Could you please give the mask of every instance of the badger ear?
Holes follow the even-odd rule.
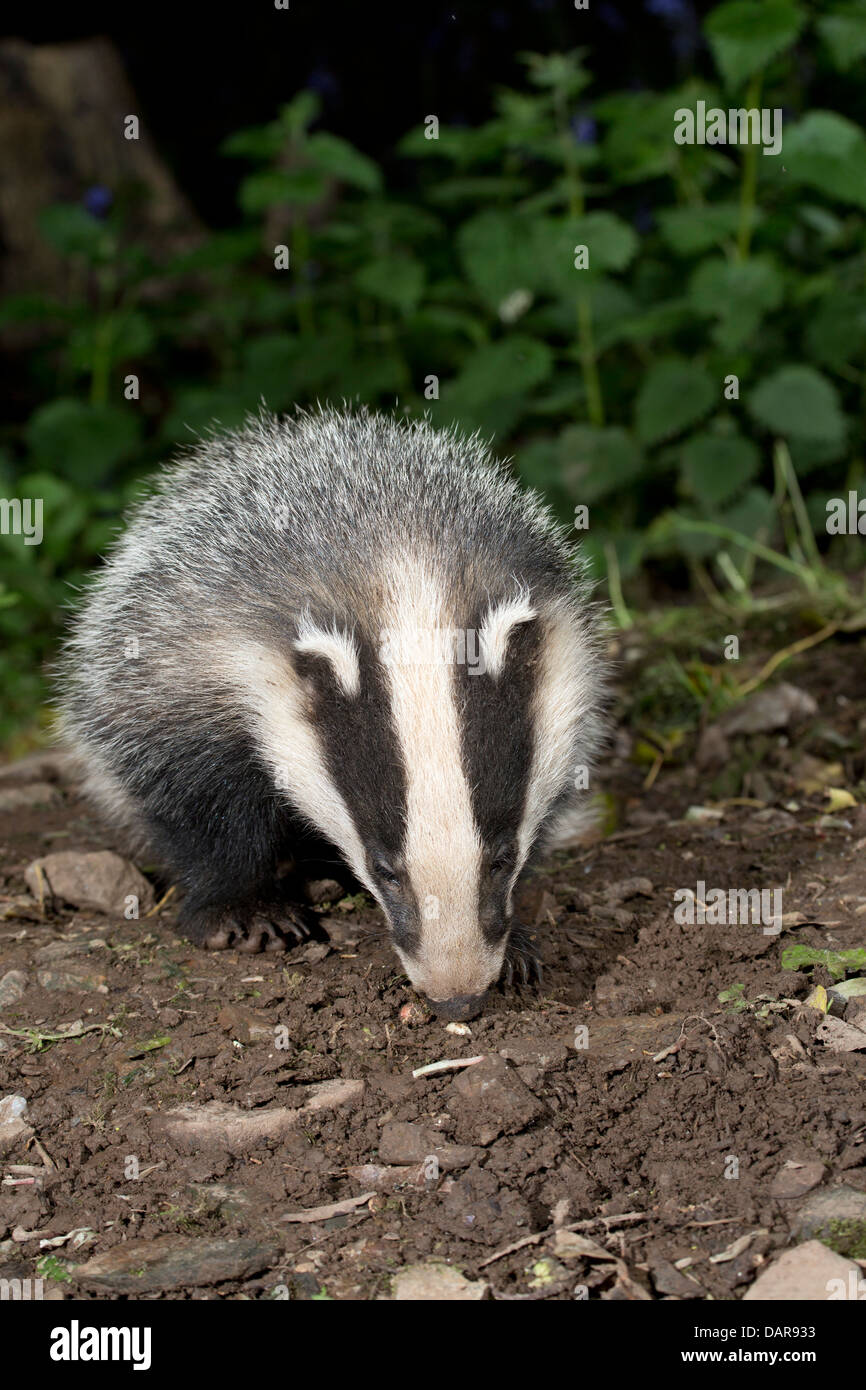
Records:
[[[528,589],[520,589],[516,595],[491,605],[483,620],[479,637],[480,653],[484,669],[496,679],[504,668],[510,636],[515,627],[533,621],[538,615],[530,600]]]
[[[328,628],[316,622],[309,614],[304,614],[298,624],[297,635],[293,643],[294,651],[326,660],[330,665],[336,681],[346,695],[356,696],[360,688],[360,672],[358,648],[353,634],[339,628],[335,619]]]

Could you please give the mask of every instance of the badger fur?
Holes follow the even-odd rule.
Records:
[[[206,439],[162,475],[88,590],[61,657],[63,731],[84,769],[86,789],[112,824],[123,827],[162,864],[183,892],[181,930],[199,944],[277,945],[286,917],[278,901],[277,866],[312,829],[335,848],[384,910],[395,949],[413,984],[443,1017],[471,1017],[502,972],[508,948],[522,954],[511,902],[515,883],[532,855],[574,824],[580,768],[590,768],[601,738],[603,685],[598,626],[579,563],[549,511],[493,461],[480,439],[360,411],[322,409],[285,420],[262,414],[236,432]]]

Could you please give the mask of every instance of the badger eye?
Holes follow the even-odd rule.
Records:
[[[381,860],[377,860],[373,866],[373,871],[377,878],[389,886],[395,887],[399,886],[400,880],[394,868],[388,862]]]
[[[491,876],[497,876],[508,871],[513,867],[514,861],[513,852],[510,847],[503,847],[494,853],[489,865],[489,872]]]

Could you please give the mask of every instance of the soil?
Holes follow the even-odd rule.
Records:
[[[834,808],[804,772],[829,767],[833,785],[863,791],[864,644],[850,640],[826,644],[786,665],[783,677],[815,697],[819,711],[796,729],[739,737],[722,768],[698,768],[695,729],[655,774],[634,758],[637,739],[622,698],[623,725],[602,778],[615,833],[552,857],[521,888],[520,912],[536,934],[545,969],[541,987],[500,989],[466,1036],[429,1017],[401,974],[376,910],[358,896],[317,903],[313,939],[283,955],[203,952],[173,934],[174,899],[140,922],[27,901],[24,868],[46,852],[114,849],[112,838],[68,788],[54,805],[6,813],[0,823],[0,973],[23,971],[23,994],[0,1009],[0,1095],[23,1095],[29,1132],[0,1159],[0,1277],[42,1276],[56,1298],[392,1298],[407,1267],[443,1262],[466,1277],[465,1296],[523,1299],[739,1298],[772,1256],[795,1240],[806,1193],[843,1184],[866,1195],[866,1051],[834,1051],[819,1031],[825,1016],[804,1001],[817,984],[834,984],[826,968],[782,969],[782,954],[794,944],[837,951],[866,944],[866,806]],[[683,891],[714,888],[783,888],[782,929],[675,921]],[[483,1063],[415,1078],[412,1070],[430,1062],[482,1057]],[[311,1220],[285,1219],[372,1193],[361,1202]],[[330,1091],[322,1082],[363,1083]]]

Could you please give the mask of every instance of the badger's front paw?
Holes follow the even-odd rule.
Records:
[[[311,931],[300,915],[283,908],[278,913],[258,914],[252,918],[247,926],[244,939],[236,943],[236,948],[241,951],[254,954],[263,950],[269,952],[284,952],[308,939]]]
[[[522,985],[540,984],[542,979],[542,966],[536,943],[536,933],[525,926],[515,924],[511,930],[501,977],[502,983],[509,987],[514,983],[515,974]]]

